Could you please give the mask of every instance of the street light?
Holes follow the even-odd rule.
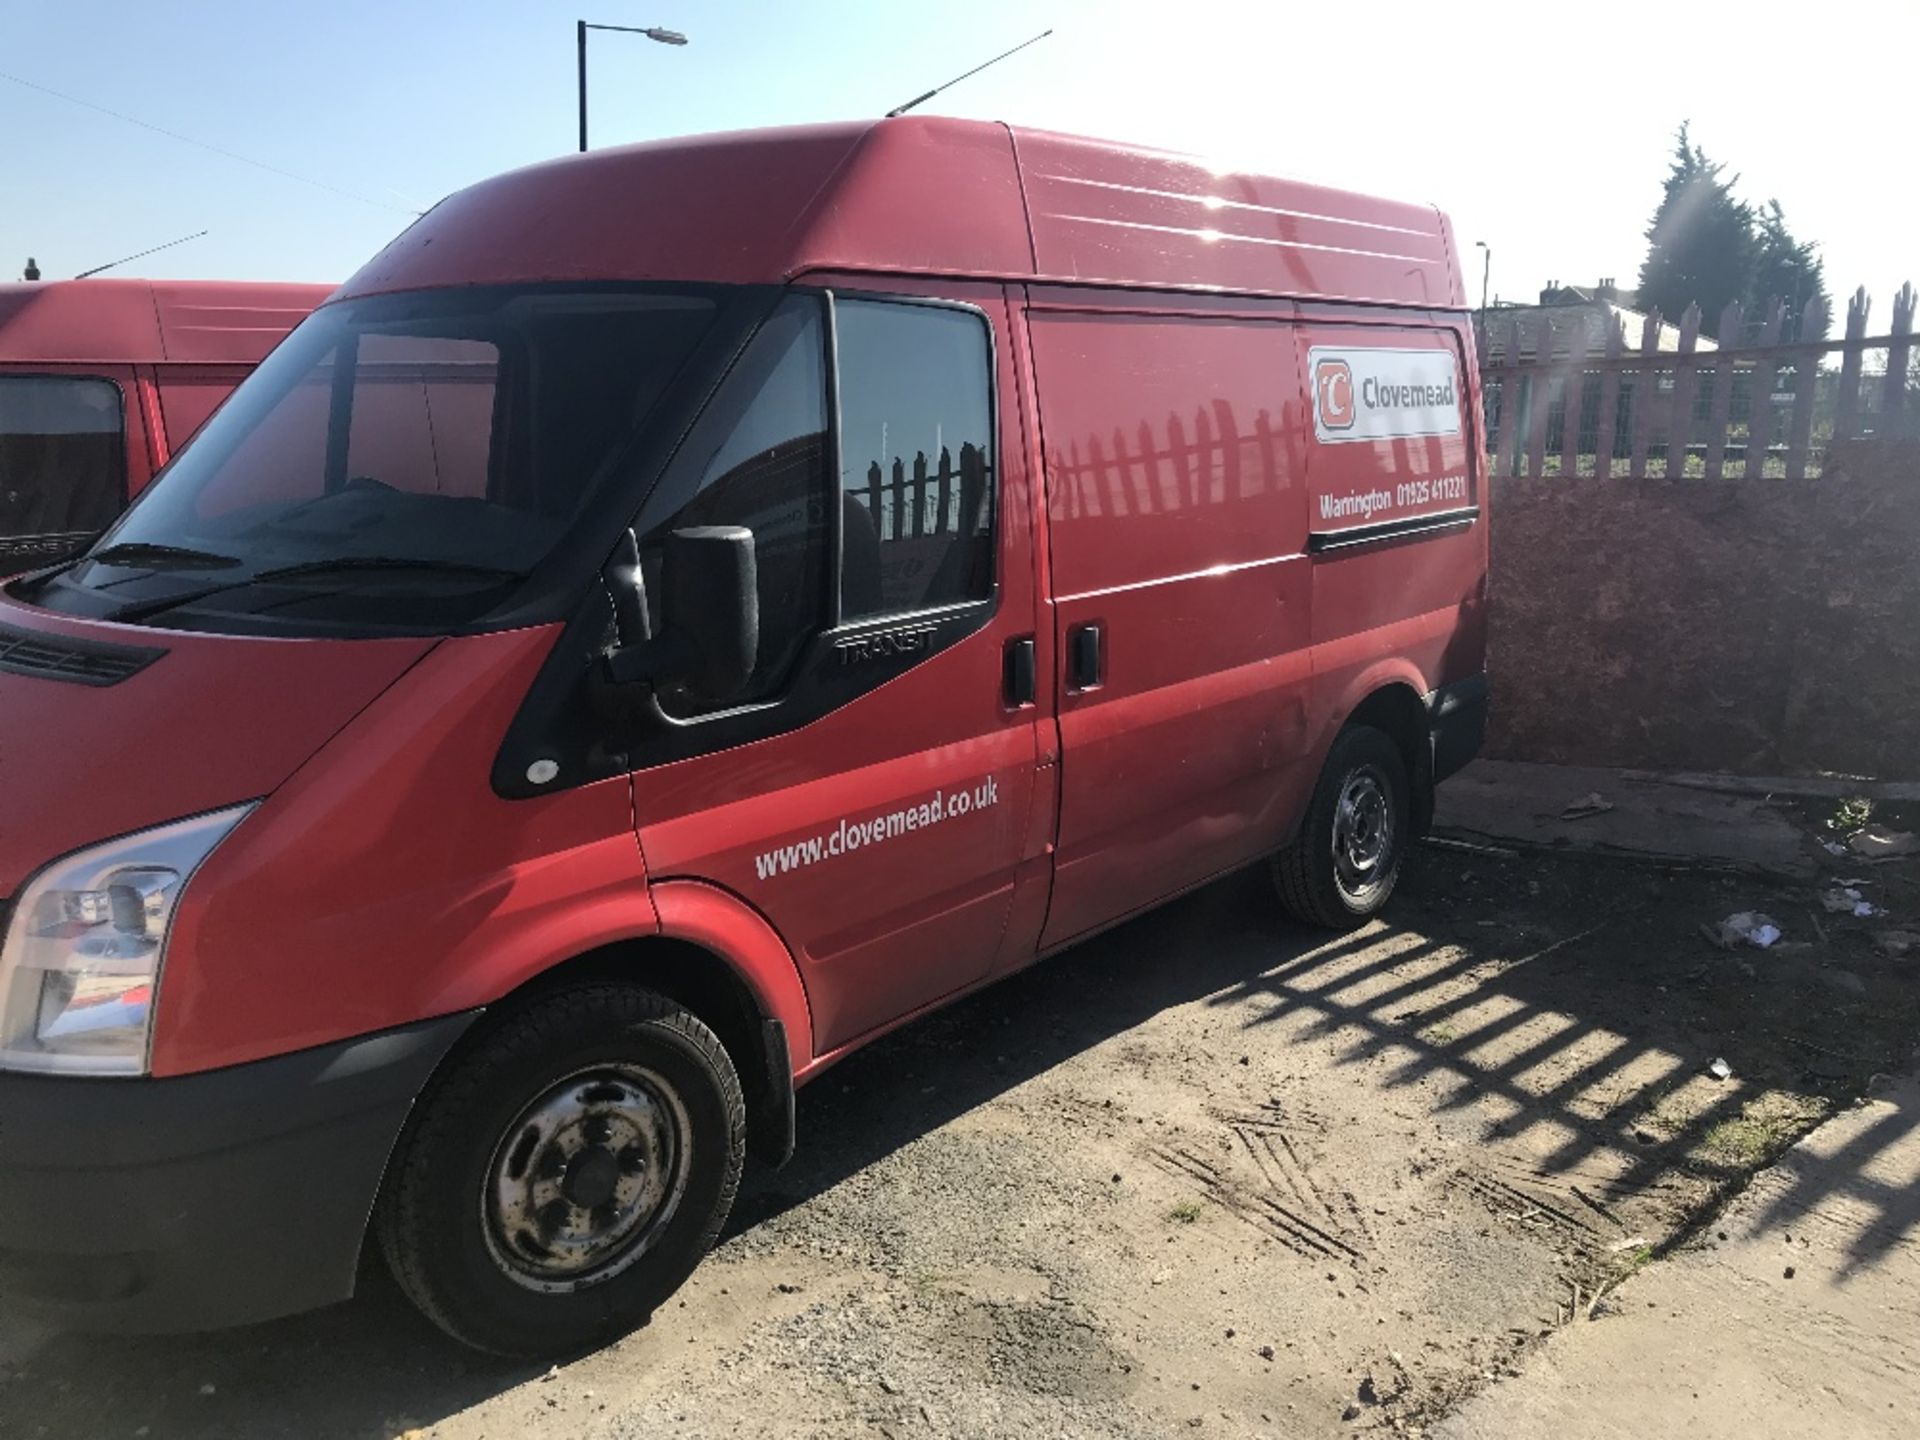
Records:
[[[686,35],[673,30],[656,27],[634,27],[590,23],[583,20],[577,22],[579,148],[581,154],[588,150],[587,68],[587,38],[589,30],[615,31],[641,35],[658,43],[674,46],[683,46],[688,43]]]
[[[1482,302],[1480,308],[1483,313],[1487,310],[1488,298],[1488,284],[1490,277],[1491,249],[1485,241],[1474,241],[1475,247],[1484,250]]]

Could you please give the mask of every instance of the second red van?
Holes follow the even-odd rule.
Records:
[[[98,536],[274,345],[329,294],[330,286],[247,282],[94,279],[0,285],[0,576],[34,568],[76,553]]]

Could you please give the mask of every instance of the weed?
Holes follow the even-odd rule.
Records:
[[[1657,1091],[1652,1098],[1641,1122],[1644,1126],[1669,1136],[1676,1135],[1688,1126],[1695,1114],[1693,1107],[1680,1097],[1675,1087],[1667,1086]]]
[[[1197,1200],[1187,1200],[1174,1205],[1166,1214],[1167,1221],[1182,1224],[1192,1224],[1200,1218],[1203,1208],[1202,1203]]]
[[[1771,1095],[1745,1105],[1738,1116],[1723,1120],[1708,1129],[1701,1142],[1701,1152],[1709,1158],[1729,1166],[1752,1169],[1769,1162],[1823,1115],[1826,1107],[1815,1099]]]
[[[1424,1043],[1435,1048],[1442,1048],[1456,1044],[1460,1037],[1458,1030],[1449,1023],[1442,1021],[1427,1027],[1418,1032],[1416,1037]]]
[[[1850,797],[1842,800],[1827,823],[1829,829],[1845,833],[1850,833],[1860,829],[1870,822],[1873,812],[1873,800],[1862,797]]]
[[[1784,1136],[1776,1123],[1744,1116],[1719,1122],[1708,1130],[1702,1141],[1702,1148],[1712,1157],[1743,1167],[1756,1166],[1763,1162]]]

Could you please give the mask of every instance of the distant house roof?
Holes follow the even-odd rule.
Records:
[[[1550,281],[1540,294],[1539,305],[1575,305],[1601,303],[1615,304],[1634,309],[1638,304],[1637,292],[1620,288],[1613,278],[1604,278],[1591,285],[1572,285],[1562,286],[1556,281]]]
[[[1534,359],[1540,347],[1540,327],[1544,321],[1551,339],[1551,355],[1557,358],[1569,356],[1578,340],[1587,355],[1604,354],[1609,326],[1618,327],[1624,337],[1624,349],[1630,353],[1642,350],[1647,315],[1616,302],[1596,298],[1562,299],[1531,306],[1500,306],[1481,313],[1480,351],[1484,363],[1507,363],[1510,350],[1522,361]],[[1658,327],[1656,350],[1670,353],[1679,350],[1679,326],[1662,321]],[[1717,349],[1714,341],[1703,334],[1697,338],[1696,349],[1703,352]],[[1573,287],[1549,289],[1561,296],[1578,293]]]

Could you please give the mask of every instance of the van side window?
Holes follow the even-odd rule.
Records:
[[[0,558],[29,551],[15,542],[51,536],[91,536],[110,525],[126,502],[126,448],[119,386],[105,379],[56,376],[0,376]]]
[[[828,428],[824,326],[820,300],[809,295],[788,298],[758,332],[674,461],[673,467],[643,511],[640,522],[642,570],[650,596],[660,594],[660,557],[667,533],[681,528],[722,525],[747,527],[754,535],[759,609],[759,652],[747,690],[731,704],[767,699],[779,691],[805,643],[825,626],[829,540],[825,508]],[[694,707],[687,698],[662,695],[669,709],[682,714]]]
[[[990,389],[990,331],[978,313],[949,307],[838,298],[836,314],[841,420],[841,500],[843,516],[842,617],[852,619],[984,598],[991,590],[993,485]]]

